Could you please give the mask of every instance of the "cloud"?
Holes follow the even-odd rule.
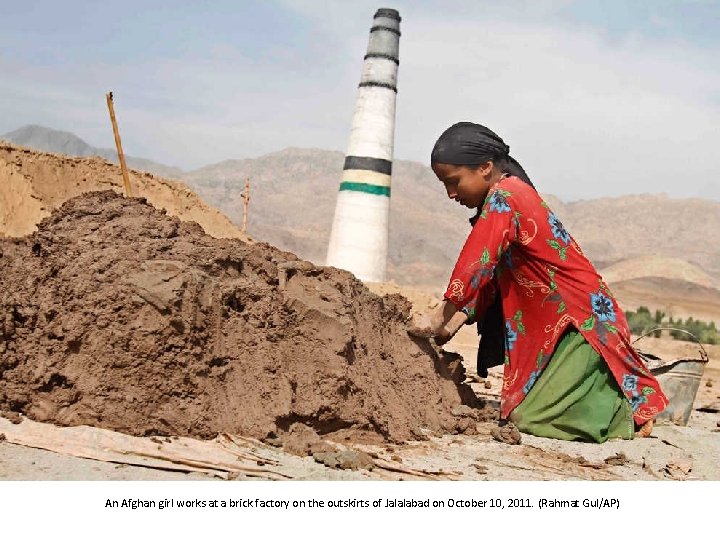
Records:
[[[396,157],[427,162],[432,145],[441,131],[456,120],[471,120],[484,123],[502,135],[542,189],[572,199],[642,192],[667,192],[676,196],[713,196],[706,189],[709,180],[720,177],[720,159],[714,155],[718,140],[716,133],[720,115],[720,76],[715,68],[718,47],[700,47],[676,39],[666,40],[638,31],[608,33],[607,28],[558,22],[558,17],[576,2],[463,3],[423,4],[398,2],[402,20],[396,143]],[[316,1],[295,2],[291,5],[305,16],[334,21],[335,37],[349,34],[348,26],[361,24],[361,10],[371,16],[375,5],[370,2],[322,9]]]
[[[431,146],[443,128],[463,118],[484,123],[503,136],[541,189],[568,199],[663,191],[679,197],[701,195],[720,177],[717,128],[720,123],[720,75],[716,70],[717,47],[649,36],[637,31],[609,35],[602,27],[562,23],[558,18],[575,2],[441,3],[395,1],[403,18],[400,57],[396,142],[396,158],[427,162]],[[31,65],[0,55],[0,119],[0,132],[31,122],[73,131],[97,146],[113,146],[103,96],[107,90],[114,90],[124,146],[129,153],[188,168],[230,158],[252,157],[291,145],[345,150],[369,27],[377,3],[369,1],[326,3],[297,0],[283,3],[285,11],[305,28],[290,40],[273,40],[272,32],[256,34],[260,40],[252,46],[242,42],[184,45],[174,55],[148,56],[142,60],[105,62],[100,58],[65,58],[62,65]]]
[[[482,122],[501,134],[543,189],[571,199],[644,191],[666,191],[676,195],[690,195],[709,175],[720,176],[720,163],[714,155],[720,111],[713,98],[720,89],[720,79],[707,56],[688,47],[653,45],[652,49],[636,39],[609,48],[598,35],[552,28],[492,22],[486,24],[456,20],[416,21],[412,30],[424,38],[406,39],[402,46],[397,153],[415,155],[420,144],[426,157],[436,136],[452,122],[464,119]]]

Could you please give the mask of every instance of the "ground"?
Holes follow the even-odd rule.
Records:
[[[497,480],[551,480],[566,479],[589,480],[720,480],[720,466],[717,461],[720,446],[720,346],[705,346],[711,358],[704,371],[688,426],[657,425],[650,438],[594,444],[565,442],[523,435],[519,444],[512,445],[496,440],[491,433],[495,423],[480,424],[478,435],[452,435],[398,445],[355,445],[351,448],[371,456],[376,464],[373,469],[347,470],[328,467],[312,457],[298,457],[258,442],[244,441],[251,454],[272,464],[266,468],[288,478],[310,480],[438,479]],[[11,480],[210,480],[215,476],[202,473],[182,473],[79,458],[13,444],[0,441],[0,479]],[[644,350],[665,358],[698,357],[698,345],[666,339],[646,338],[638,344]],[[477,378],[471,361],[466,363],[475,393],[491,401],[498,399],[502,375],[495,370],[485,381]],[[447,347],[473,360],[477,338],[472,328],[467,327]],[[420,308],[434,302],[432,296],[419,290],[402,290]],[[249,479],[253,477],[241,474],[236,479]],[[375,287],[381,292],[393,286]]]

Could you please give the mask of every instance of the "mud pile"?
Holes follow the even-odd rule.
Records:
[[[0,410],[22,413],[33,419],[64,425],[88,424],[136,435],[186,435],[205,438],[222,431],[265,439],[281,437],[297,424],[309,425],[317,434],[351,438],[370,433],[393,442],[450,432],[472,432],[482,415],[472,390],[462,383],[465,374],[459,357],[441,354],[426,341],[409,338],[404,329],[410,305],[401,295],[375,296],[349,273],[331,268],[320,268],[267,245],[210,237],[196,224],[179,221],[139,199],[126,199],[110,191],[87,193],[70,200],[38,225],[38,231],[26,238],[0,240]]]

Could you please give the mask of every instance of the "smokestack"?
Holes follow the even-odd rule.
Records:
[[[399,61],[400,15],[395,9],[379,9],[374,16],[357,96],[351,131],[327,254],[327,264],[351,271],[361,280],[371,282],[384,281],[386,276],[391,173],[393,154],[397,73]]]

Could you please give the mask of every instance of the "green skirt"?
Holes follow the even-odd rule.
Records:
[[[551,359],[536,382],[522,402],[511,412],[510,419],[521,432],[543,437],[574,441],[603,442],[611,438],[630,439],[634,438],[634,424],[632,410],[629,402],[622,392],[605,362],[579,332],[571,328],[559,341]]]

